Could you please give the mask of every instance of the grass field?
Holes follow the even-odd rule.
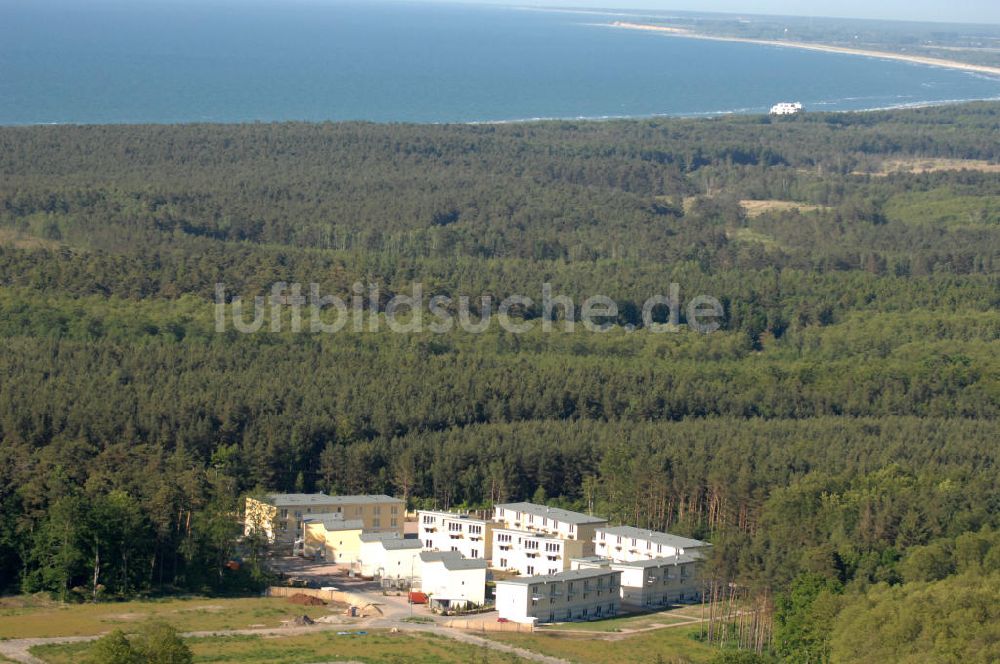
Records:
[[[817,211],[823,209],[822,206],[796,202],[792,201],[774,200],[754,200],[746,199],[740,201],[740,205],[745,209],[748,218],[754,218],[770,212],[779,212],[795,210],[801,213]]]
[[[216,598],[174,599],[91,604],[62,604],[40,596],[0,598],[0,638],[17,638],[92,635],[109,631],[117,627],[124,628],[154,617],[170,624],[181,631],[232,629],[279,626],[282,621],[304,613],[314,617],[337,611],[337,607],[330,605],[323,607],[303,607],[294,605],[281,598],[254,598],[220,599]]]
[[[943,187],[924,192],[911,192],[895,196],[889,200],[885,207],[885,215],[891,219],[911,223],[934,223],[975,227],[996,227],[1000,222],[1000,196],[982,196],[964,195]]]
[[[337,635],[333,630],[313,634],[282,637],[239,636],[190,639],[188,643],[192,649],[197,663],[230,664],[302,664],[334,660],[358,661],[375,664],[464,664],[472,662],[487,664],[515,663],[524,661],[518,657],[456,642],[445,637],[428,634],[373,632],[366,635]],[[52,664],[73,664],[80,661],[91,644],[68,644],[52,646],[41,646],[31,649],[32,654]]]
[[[582,631],[605,632],[618,632],[628,630],[638,630],[658,626],[666,626],[686,622],[692,617],[697,617],[699,609],[686,608],[643,615],[624,616],[589,622],[579,622],[561,623],[549,626],[540,627],[540,631]]]
[[[946,171],[969,170],[992,173],[1000,173],[1000,164],[990,162],[983,160],[966,159],[926,158],[913,158],[911,159],[891,159],[883,161],[879,170],[870,174],[878,176],[884,176],[894,173],[914,173],[914,174]]]
[[[691,637],[700,633],[700,627],[695,626],[659,629],[631,635],[605,635],[600,639],[590,636],[554,631],[542,631],[529,634],[507,633],[494,633],[488,635],[491,639],[582,664],[621,664],[627,662],[654,662],[659,655],[665,662],[697,664],[708,661],[717,653],[716,649],[695,640]]]

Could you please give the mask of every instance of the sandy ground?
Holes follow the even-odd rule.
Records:
[[[610,26],[626,29],[651,31],[670,36],[717,41],[760,44],[765,45],[869,57],[906,62],[1000,76],[1000,67],[973,64],[940,58],[909,55],[898,53],[801,42],[755,39],[706,35],[682,29],[664,26],[623,22],[615,22]]]

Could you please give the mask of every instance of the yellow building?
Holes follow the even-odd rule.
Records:
[[[319,514],[304,518],[304,533],[303,554],[307,557],[320,557],[327,562],[336,563],[355,563],[360,560],[361,538],[363,530],[363,520],[345,520],[337,513],[332,514]]]
[[[262,533],[270,543],[291,546],[296,540],[304,537],[303,520],[314,515],[338,515],[346,521],[361,520],[364,532],[394,532],[403,535],[404,512],[405,506],[402,500],[384,495],[353,495],[331,496],[322,493],[310,494],[271,494],[261,499],[246,498],[244,534]]]

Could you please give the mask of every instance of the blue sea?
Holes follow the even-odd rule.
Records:
[[[802,101],[809,110],[857,110],[1000,97],[1000,79],[958,71],[860,57],[747,44],[692,40],[608,27],[619,16],[438,3],[333,0],[0,0],[0,124],[71,123],[141,123],[357,120],[388,122],[483,122],[554,118],[595,118],[764,112],[776,101]]]

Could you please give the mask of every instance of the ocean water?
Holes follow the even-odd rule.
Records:
[[[811,110],[853,110],[1000,97],[1000,78],[897,62],[758,45],[692,40],[608,27],[614,16],[506,8],[369,0],[0,0],[0,124],[61,123],[148,123],[304,120],[354,120],[418,122],[476,122],[555,118],[593,118],[764,112],[776,101],[801,101]]]

